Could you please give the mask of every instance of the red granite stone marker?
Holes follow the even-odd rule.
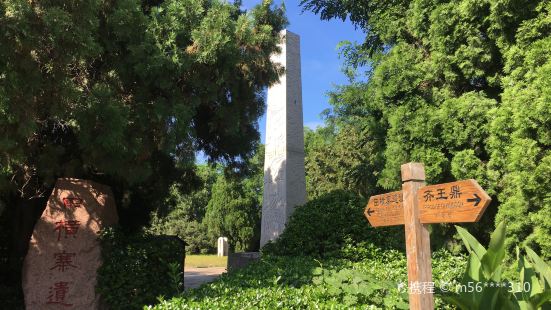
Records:
[[[23,270],[23,288],[27,310],[40,309],[99,309],[99,297],[95,292],[97,270],[101,263],[101,252],[97,234],[102,228],[116,224],[118,219],[112,192],[109,187],[91,181],[75,179],[58,179],[44,211],[35,226],[30,242],[29,250],[25,259]]]

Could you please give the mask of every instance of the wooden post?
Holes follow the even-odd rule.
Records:
[[[419,217],[420,212],[417,193],[420,188],[425,185],[425,173],[423,164],[419,163],[408,163],[401,166],[404,216],[406,247],[408,270],[409,303],[411,310],[425,310],[434,309],[433,291],[424,289],[424,288],[432,283],[431,252],[430,247],[430,238],[427,225],[421,224]]]
[[[432,277],[430,239],[427,223],[441,223],[478,222],[491,200],[490,196],[472,179],[425,186],[425,173],[423,163],[408,163],[401,166],[402,183],[402,190],[379,195],[371,196],[365,209],[364,215],[373,227],[399,225],[405,225],[409,296],[410,310],[434,310],[434,303],[433,294],[435,289]]]

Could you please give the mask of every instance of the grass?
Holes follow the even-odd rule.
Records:
[[[227,256],[221,257],[214,255],[186,255],[185,260],[185,267],[203,268],[212,267],[227,267]]]

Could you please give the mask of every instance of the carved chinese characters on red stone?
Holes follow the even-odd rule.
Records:
[[[66,296],[69,290],[69,284],[70,283],[61,281],[59,282],[54,283],[54,285],[49,288],[49,294],[47,304],[56,304],[67,307],[73,305],[66,302]]]
[[[62,199],[63,203],[66,208],[76,208],[81,206],[82,204],[82,199],[80,198],[71,197],[67,197]]]
[[[59,241],[61,237],[62,233],[64,233],[65,238],[67,238],[67,236],[71,236],[76,237],[79,228],[80,222],[77,220],[72,220],[64,221],[66,220],[62,220],[55,223],[55,227],[54,231],[57,231],[57,240]]]
[[[27,310],[41,309],[99,309],[99,296],[95,294],[96,276],[97,270],[101,263],[101,252],[98,237],[99,231],[105,227],[114,225],[118,220],[113,195],[109,187],[89,181],[74,179],[59,179],[48,201],[46,208],[34,228],[23,269],[23,288]]]
[[[54,266],[50,268],[50,270],[55,269],[59,271],[64,272],[66,268],[78,268],[74,265],[73,264],[73,260],[76,255],[75,253],[66,253],[64,249],[61,253],[56,253],[54,254],[55,264]]]

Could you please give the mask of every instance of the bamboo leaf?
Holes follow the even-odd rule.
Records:
[[[537,308],[542,307],[546,302],[551,301],[551,290],[548,290],[541,293],[533,295],[530,299],[530,303],[534,305]]]
[[[504,222],[498,223],[498,225],[493,233],[492,232],[490,243],[488,249],[484,255],[481,260],[482,266],[482,270],[484,274],[487,279],[492,279],[497,281],[501,281],[501,268],[499,268],[505,256],[505,239],[506,231]]]
[[[535,271],[544,277],[544,281],[545,279],[544,288],[549,289],[551,289],[551,267],[547,264],[530,248],[526,246],[525,248],[526,250],[527,255],[529,259],[533,264]]]
[[[473,254],[477,256],[478,260],[481,260],[485,253],[486,253],[486,249],[477,241],[475,237],[470,234],[467,230],[459,226],[455,226],[466,247],[470,254]]]

